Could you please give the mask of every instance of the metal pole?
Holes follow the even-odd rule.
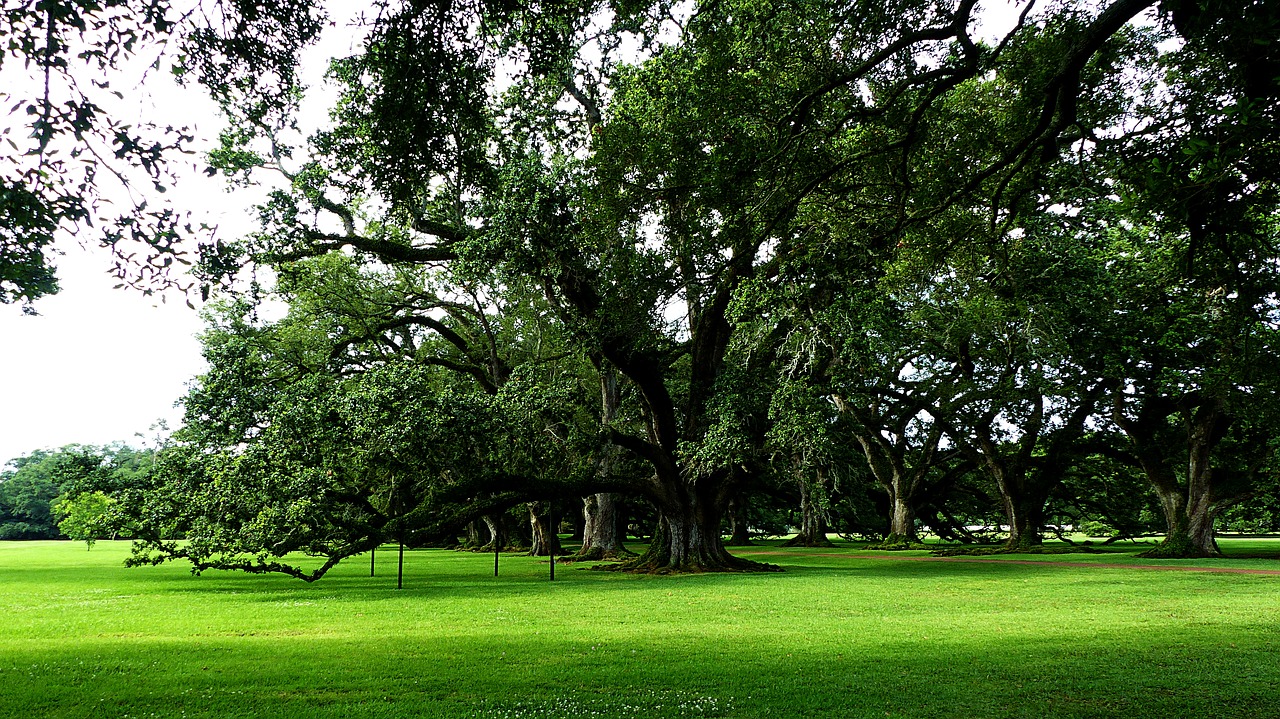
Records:
[[[494,555],[494,576],[497,577],[498,575],[499,563],[499,546],[496,536],[494,539],[495,550]]]
[[[550,558],[550,581],[555,581],[555,569],[556,559],[553,551],[549,554]]]
[[[375,577],[375,562],[376,546],[371,549],[370,556],[370,577]]]
[[[401,532],[401,537],[399,543],[398,577],[397,580],[397,589],[402,589],[403,583],[403,574],[404,552],[403,534]]]

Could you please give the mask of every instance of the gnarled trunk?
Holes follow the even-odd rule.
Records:
[[[1192,558],[1222,556],[1214,538],[1214,521],[1218,513],[1243,494],[1238,487],[1235,492],[1224,486],[1223,477],[1213,469],[1211,460],[1213,453],[1228,431],[1233,420],[1220,399],[1189,394],[1178,400],[1165,395],[1152,393],[1142,397],[1133,416],[1127,412],[1123,394],[1116,392],[1113,401],[1113,418],[1129,439],[1135,456],[1157,495],[1166,522],[1166,535],[1161,544],[1139,555],[1145,558]],[[1184,447],[1186,451],[1186,482],[1180,481],[1176,457]],[[1175,430],[1169,419],[1180,414],[1184,418],[1185,436]]]
[[[1189,506],[1182,490],[1176,487],[1155,488],[1165,515],[1167,529],[1164,540],[1157,546],[1139,555],[1145,558],[1197,558],[1222,556],[1214,537],[1214,512],[1209,511],[1207,499]],[[1192,512],[1192,505],[1197,509]]]
[[[584,498],[582,515],[584,522],[582,545],[574,559],[594,560],[613,559],[634,556],[623,544],[625,533],[625,519],[619,516],[617,497],[612,493],[597,493]],[[615,420],[621,399],[620,389],[616,374],[611,371],[600,371],[601,404],[601,424],[606,427]],[[597,473],[603,479],[609,478],[614,472],[619,459],[619,447],[607,446],[602,451]],[[620,520],[624,526],[619,529]]]
[[[891,496],[890,535],[883,540],[885,545],[908,544],[916,544],[920,542],[915,525],[915,511],[901,487],[896,487]]]
[[[1009,535],[1004,548],[1015,551],[1029,549],[1042,546],[1043,539],[1039,531],[1043,523],[1043,509],[1046,499],[1037,492],[1031,492],[1015,483],[1000,487],[1009,530]]]
[[[490,552],[498,550],[508,550],[514,548],[511,538],[511,534],[507,526],[503,515],[485,514],[481,518],[489,532],[489,541],[479,550]]]
[[[550,502],[532,502],[527,505],[529,513],[531,539],[530,556],[548,556],[561,554],[562,550],[552,511]]]
[[[888,547],[917,544],[919,540],[915,527],[914,495],[935,455],[942,433],[936,429],[931,431],[920,452],[920,466],[908,470],[906,459],[906,447],[901,444],[895,444],[879,433],[860,432],[855,437],[861,446],[873,476],[888,495],[890,511],[890,522],[889,533],[881,546]]]
[[[1208,490],[1207,481],[1189,482],[1187,487],[1183,487],[1158,466],[1147,468],[1144,462],[1144,468],[1156,494],[1166,523],[1166,536],[1159,545],[1139,555],[1145,558],[1193,558],[1221,556],[1214,535],[1214,519],[1216,515]],[[1194,489],[1199,489],[1201,493],[1192,500],[1189,493]]]
[[[1038,393],[1032,396],[1030,415],[1022,427],[1023,435],[1016,444],[1016,452],[1006,457],[996,440],[993,428],[996,418],[995,413],[988,413],[979,428],[980,459],[1000,492],[1009,528],[1009,536],[1005,544],[1006,551],[1020,551],[1039,547],[1043,544],[1040,532],[1044,522],[1044,509],[1050,494],[1063,480],[1066,471],[1080,450],[1080,443],[1086,421],[1092,414],[1104,385],[1100,383],[1089,388],[1078,399],[1075,407],[1058,428],[1046,429],[1045,412],[1046,398]]]
[[[626,564],[626,568],[661,572],[666,571],[710,571],[734,569],[761,569],[762,565],[731,556],[723,544],[719,530],[719,515],[713,520],[696,506],[682,510],[659,512],[659,519],[649,546],[643,554]]]
[[[826,479],[826,470],[820,468],[816,475],[816,482],[811,484],[802,477],[799,482],[801,497],[801,525],[796,536],[786,542],[781,546],[826,547],[834,546],[826,536],[827,527],[821,505],[818,500]]]
[[[658,521],[648,548],[640,556],[616,566],[623,570],[660,572],[717,571],[778,571],[777,567],[732,556],[725,548],[720,533],[721,522],[726,499],[718,493],[705,495],[676,476],[662,483],[663,491],[657,499]]]
[[[465,538],[461,544],[461,548],[466,549],[478,549],[484,545],[486,539],[481,529],[480,523],[476,521],[471,521],[466,524],[464,528]]]
[[[1167,532],[1162,544],[1140,555],[1147,558],[1193,558],[1222,556],[1214,536],[1214,523],[1217,515],[1234,497],[1217,497],[1214,469],[1211,460],[1212,454],[1225,435],[1232,421],[1218,398],[1212,398],[1205,401],[1188,415],[1187,446],[1188,454],[1186,487],[1179,487],[1176,479],[1167,472],[1154,449],[1147,452],[1151,457],[1149,469],[1147,460],[1142,463],[1156,492],[1166,519]]]
[[[619,532],[619,521],[616,496],[611,493],[599,493],[583,498],[583,516],[585,520],[583,543],[574,559],[598,560],[618,558],[635,555],[623,546]]]
[[[782,546],[835,546],[827,538],[827,521],[822,515],[822,506],[817,501],[818,486],[812,485],[801,479],[800,484],[800,527],[795,536],[782,543]],[[819,473],[819,481],[822,481],[822,473]]]
[[[725,546],[751,546],[751,542],[748,521],[748,504],[745,493],[739,493],[730,501],[728,509],[728,517],[730,525],[730,534]]]

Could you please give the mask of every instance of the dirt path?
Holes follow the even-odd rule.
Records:
[[[801,556],[870,559],[893,561],[945,562],[1002,564],[1105,569],[1133,569],[1167,571],[1181,571],[1263,575],[1280,575],[1280,569],[1260,569],[1174,565],[1129,564],[1111,563],[993,559],[974,557],[893,556],[820,553],[801,555],[785,552],[755,551],[737,552],[744,556]]]

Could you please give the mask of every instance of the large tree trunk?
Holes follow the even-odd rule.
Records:
[[[617,498],[613,493],[598,493],[584,498],[582,516],[584,520],[583,543],[574,559],[593,560],[613,559],[634,556],[623,544],[625,529],[619,531],[620,521]],[[599,375],[601,394],[601,425],[608,427],[616,417],[621,398],[621,392],[616,374],[610,370],[601,370]],[[619,461],[619,447],[607,446],[602,449],[597,474],[603,479],[609,479],[614,473]]]
[[[562,554],[562,550],[550,502],[532,502],[527,505],[530,519],[530,530],[531,538],[529,556],[549,556]]]
[[[779,571],[777,567],[732,556],[725,548],[720,532],[723,509],[727,501],[722,492],[702,494],[677,475],[662,483],[662,495],[655,498],[659,516],[650,545],[642,555],[616,566],[621,569],[632,571],[667,572],[735,571]]]
[[[650,480],[635,488],[654,504],[658,516],[652,539],[644,554],[613,567],[624,571],[675,572],[779,570],[772,566],[734,557],[725,550],[720,531],[723,512],[738,487],[731,472],[715,472],[708,476],[683,465],[683,444],[702,442],[707,431],[707,406],[733,330],[725,315],[733,293],[722,287],[710,302],[690,301],[690,374],[683,408],[678,408],[666,383],[672,366],[666,355],[636,341],[636,337],[613,325],[601,344],[601,357],[636,384],[644,410],[645,436],[628,435],[609,425],[612,442],[649,464],[655,470]],[[572,285],[570,295],[577,298],[579,307],[594,313],[599,299],[581,292],[581,285]],[[602,381],[603,417],[610,417],[613,391],[603,374]]]
[[[883,421],[876,422],[873,414],[855,407],[841,400],[840,405],[843,410],[858,418],[863,428],[855,433],[855,438],[861,446],[873,476],[888,495],[890,518],[889,534],[879,546],[886,549],[909,548],[921,542],[915,527],[916,497],[930,468],[938,461],[938,448],[943,436],[941,426],[935,423],[930,429],[923,442],[913,451],[905,435],[905,423],[889,427],[898,439],[892,442],[883,430],[886,426]],[[914,458],[912,463],[907,462],[909,454]],[[870,428],[882,428],[873,432]]]
[[[1140,462],[1156,494],[1166,523],[1165,537],[1158,546],[1139,555],[1145,558],[1195,558],[1220,556],[1220,551],[1214,538],[1214,518],[1216,514],[1209,492],[1208,477],[1183,486],[1158,462],[1149,466],[1147,462]],[[1204,467],[1192,461],[1192,469],[1204,471]],[[1192,496],[1192,490],[1199,490],[1198,496]]]
[[[1208,510],[1208,502],[1202,497],[1200,502],[1189,505],[1184,490],[1176,486],[1156,486],[1155,490],[1166,519],[1166,536],[1158,546],[1139,555],[1145,558],[1196,558],[1221,556],[1214,535],[1214,513]]]
[[[480,549],[485,543],[486,538],[482,532],[480,523],[476,521],[466,523],[465,532],[466,537],[462,545],[463,549]]]
[[[818,469],[816,482],[812,484],[802,477],[799,482],[801,497],[801,525],[796,536],[786,542],[781,546],[826,547],[834,546],[826,536],[827,528],[821,506],[817,500],[822,487],[825,482],[826,474],[824,469]]]
[[[1223,478],[1212,467],[1211,457],[1234,421],[1219,398],[1198,398],[1193,393],[1176,400],[1166,395],[1153,393],[1143,395],[1132,417],[1126,410],[1124,395],[1115,391],[1112,417],[1128,437],[1134,454],[1157,495],[1166,523],[1166,535],[1160,545],[1139,555],[1146,558],[1192,558],[1222,556],[1214,538],[1214,521],[1218,513],[1248,492],[1237,487],[1234,491],[1224,486]],[[1186,452],[1186,482],[1179,481],[1175,458],[1184,448]],[[1176,431],[1170,420],[1175,415],[1182,415],[1186,434]]]
[[[1141,463],[1158,496],[1166,521],[1167,533],[1160,545],[1140,555],[1146,558],[1185,558],[1218,557],[1221,553],[1214,536],[1214,523],[1217,515],[1232,498],[1216,497],[1215,474],[1211,461],[1212,454],[1227,432],[1232,420],[1224,411],[1221,401],[1215,398],[1207,401],[1190,413],[1187,432],[1187,481],[1185,487],[1180,487],[1175,477],[1165,469],[1163,459],[1154,446],[1139,452]],[[1150,438],[1143,436],[1137,438],[1153,440],[1154,435]]]
[[[1040,530],[1043,523],[1043,510],[1045,499],[1037,492],[1032,492],[1019,483],[1011,482],[1000,487],[1009,530],[1009,536],[1005,543],[1005,549],[1016,551],[1030,549],[1042,546],[1043,540]]]
[[[714,520],[697,506],[675,511],[661,511],[654,535],[647,550],[633,561],[628,563],[628,568],[660,572],[669,571],[711,571],[735,569],[760,569],[756,563],[734,557],[728,553],[722,542],[720,532],[720,518],[716,512]]]
[[[583,514],[585,521],[583,545],[574,559],[593,560],[614,559],[635,555],[623,546],[619,532],[618,504],[615,495],[611,493],[598,493],[584,498]]]
[[[1046,431],[1045,412],[1046,398],[1038,393],[1033,395],[1030,415],[1022,428],[1023,434],[1012,456],[1005,456],[994,436],[992,427],[996,416],[990,413],[978,427],[981,459],[1000,492],[1010,533],[1004,547],[1006,551],[1023,551],[1040,547],[1043,542],[1040,530],[1043,525],[1045,505],[1052,490],[1062,482],[1066,471],[1079,451],[1079,443],[1086,421],[1092,414],[1104,385],[1098,384],[1090,388],[1080,397],[1076,406],[1060,427]]]
[[[728,515],[730,526],[730,536],[725,546],[748,546],[752,544],[750,537],[748,515],[748,503],[745,493],[739,493],[729,502]]]
[[[884,544],[914,544],[920,542],[915,525],[915,511],[901,485],[899,483],[891,494],[890,534],[885,540]]]
[[[614,506],[614,510],[616,517],[616,532],[619,544],[625,548],[625,543],[628,539],[631,522],[631,509],[627,500],[619,495],[613,495]]]
[[[489,541],[479,550],[490,552],[501,550],[507,550],[513,548],[511,540],[511,534],[508,529],[503,515],[487,515],[481,517],[489,532]]]

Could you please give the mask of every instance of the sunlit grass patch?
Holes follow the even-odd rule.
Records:
[[[0,717],[425,717],[960,717],[1258,717],[1280,702],[1280,577],[1134,569],[1128,554],[1103,555],[1116,566],[897,560],[844,545],[833,550],[779,549],[766,542],[742,552],[764,552],[788,570],[781,574],[637,576],[564,567],[550,583],[545,560],[504,554],[499,578],[492,577],[492,556],[426,549],[407,553],[405,589],[397,591],[390,560],[371,579],[366,558],[342,566],[313,586],[289,578],[210,572],[196,578],[180,565],[124,569],[127,544],[105,542],[86,553],[81,544],[0,542]],[[1202,560],[1202,566],[1278,567],[1275,560]]]
[[[482,702],[475,714],[476,719],[582,719],[607,717],[611,719],[650,719],[654,717],[692,718],[732,716],[733,700],[693,693],[653,688],[634,691],[622,696],[613,696],[603,693],[591,695],[572,691],[547,699],[534,698],[511,701]]]

